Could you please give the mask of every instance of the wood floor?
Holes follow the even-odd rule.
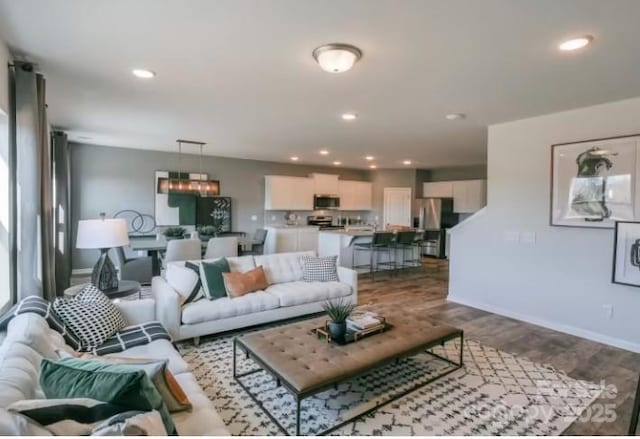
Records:
[[[415,268],[390,279],[386,274],[377,275],[374,282],[367,274],[359,277],[359,304],[385,303],[400,307],[423,310],[430,318],[462,328],[465,332],[465,337],[507,352],[522,356],[539,363],[548,364],[567,373],[570,377],[599,383],[612,384],[617,387],[617,394],[614,399],[600,398],[594,404],[615,404],[616,420],[611,423],[576,422],[563,434],[570,435],[627,435],[636,386],[640,370],[640,355],[627,351],[465,306],[447,302],[447,266],[431,260],[425,270]]]

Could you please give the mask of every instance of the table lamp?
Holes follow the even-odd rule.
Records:
[[[113,291],[118,289],[118,279],[117,272],[113,264],[108,255],[109,249],[116,247],[121,247],[129,244],[127,225],[125,219],[106,219],[103,213],[100,219],[82,220],[78,221],[78,227],[76,243],[76,248],[81,249],[100,249],[101,253],[100,257],[93,268],[91,281],[93,285],[102,291],[106,292]]]

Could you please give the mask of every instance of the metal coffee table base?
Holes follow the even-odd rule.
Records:
[[[307,392],[299,392],[276,372],[270,368],[248,349],[237,342],[237,337],[233,341],[233,374],[234,378],[253,400],[282,431],[286,435],[290,435],[289,431],[275,418],[258,398],[250,390],[242,381],[241,378],[263,371],[267,372],[274,378],[276,387],[284,386],[294,398],[296,402],[295,436],[300,436],[300,425],[302,401],[317,394],[336,386],[341,382],[369,373],[369,371],[359,374],[345,377],[323,387]],[[400,359],[425,353],[451,364],[454,367],[411,388],[394,395],[384,402],[378,403],[373,407],[341,422],[321,432],[313,433],[315,435],[325,435],[400,398],[421,388],[463,367],[463,331],[453,335],[444,337],[426,346],[422,346],[414,352],[393,358],[386,363],[387,364],[393,361],[397,363]],[[445,343],[459,337],[459,357],[457,362],[429,351],[432,348]],[[241,373],[237,372],[237,362],[236,358],[238,346],[245,354],[247,359],[250,358],[260,365],[260,368]],[[379,367],[385,364],[379,364],[375,367]]]

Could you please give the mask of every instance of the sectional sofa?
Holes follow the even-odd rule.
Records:
[[[301,256],[308,255],[315,256],[315,251],[303,252],[283,253],[255,256],[227,257],[231,272],[244,272],[263,265],[269,286],[263,291],[254,292],[238,298],[223,298],[215,300],[202,299],[182,306],[181,296],[161,275],[152,279],[152,291],[156,306],[156,319],[160,320],[175,340],[194,338],[197,344],[200,336],[212,334],[320,312],[325,301],[342,297],[348,298],[352,303],[357,303],[357,273],[353,270],[338,266],[339,282],[304,282]],[[169,264],[184,264],[184,262],[173,262]]]
[[[39,385],[40,365],[43,358],[56,359],[60,357],[58,351],[63,350],[72,353],[73,349],[65,343],[60,333],[50,329],[45,319],[39,315],[31,313],[24,313],[13,318],[5,331],[0,333],[0,408],[5,408],[17,401],[40,398],[45,398]],[[171,414],[179,435],[194,436],[231,435],[209,399],[204,393],[186,363],[168,340],[156,340],[148,344],[134,347],[112,355],[118,357],[153,359],[168,359],[168,367],[188,397],[193,406],[192,411]],[[128,325],[135,325],[155,320],[155,308],[152,300],[145,299],[133,301],[122,301],[116,304],[125,317]]]

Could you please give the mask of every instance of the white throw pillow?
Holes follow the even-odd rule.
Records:
[[[52,433],[27,417],[17,413],[10,412],[3,408],[0,408],[0,436],[52,436]]]
[[[165,276],[167,283],[182,297],[182,305],[199,300],[204,297],[198,264],[188,262],[184,265],[176,264],[169,264],[166,271]]]

